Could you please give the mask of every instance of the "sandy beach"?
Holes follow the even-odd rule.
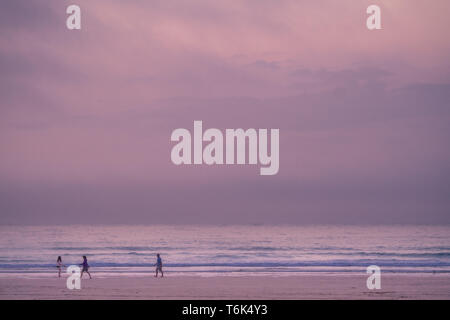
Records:
[[[411,275],[405,274],[391,274],[382,276],[382,288],[378,290],[367,290],[366,285],[366,275],[353,275],[310,274],[278,277],[268,276],[219,276],[211,277],[189,276],[179,276],[160,278],[137,276],[96,278],[94,273],[92,280],[82,279],[81,290],[70,290],[66,288],[66,278],[6,278],[0,279],[0,299],[154,299],[221,299],[225,300],[240,299],[450,299],[450,277],[445,274]]]

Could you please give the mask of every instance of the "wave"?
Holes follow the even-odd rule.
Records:
[[[450,261],[424,260],[394,260],[361,259],[359,260],[338,260],[316,261],[275,262],[270,261],[262,262],[255,262],[251,261],[245,262],[205,262],[191,263],[187,262],[179,263],[166,263],[164,267],[176,267],[178,268],[185,267],[244,267],[242,268],[255,267],[267,267],[265,268],[290,267],[366,267],[370,265],[377,265],[381,267],[450,267]],[[105,262],[100,262],[94,263],[90,262],[90,267],[93,268],[97,267],[102,268],[108,267],[112,268],[117,267],[123,268],[130,267],[154,267],[154,263],[127,263]],[[55,264],[34,264],[6,263],[0,264],[0,269],[17,269],[56,268]]]
[[[288,254],[291,256],[303,256],[307,255],[316,256],[325,256],[329,255],[336,256],[363,257],[380,257],[403,258],[450,258],[450,249],[447,247],[432,247],[436,252],[431,252],[431,247],[427,252],[423,252],[422,248],[417,248],[412,252],[399,252],[400,250],[389,252],[385,252],[369,250],[365,251],[358,250],[354,248],[342,247],[322,247],[318,248],[294,247],[248,246],[226,247],[221,246],[213,248],[220,251],[214,257],[220,258],[223,257],[236,257],[239,251],[244,255],[266,256],[273,255],[276,257],[276,252],[280,252],[284,255]],[[113,247],[60,247],[48,248],[51,250],[64,251],[68,251],[67,256],[86,254],[90,252],[94,255],[99,256],[114,256],[127,255],[146,256],[151,257],[157,252],[174,252],[179,253],[180,248],[164,246],[157,247],[137,246],[117,246]],[[182,247],[183,253],[191,252],[195,252],[198,248]],[[0,258],[1,263],[2,257]]]
[[[113,250],[122,251],[164,251],[177,250],[177,248],[175,248],[164,246],[153,247],[149,246],[116,246],[112,247],[55,247],[47,248],[51,250],[66,251],[106,251],[110,250],[115,251]]]

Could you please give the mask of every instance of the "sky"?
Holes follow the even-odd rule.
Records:
[[[218,1],[201,0],[57,1],[16,0],[0,2],[0,224],[379,224],[450,224],[450,78],[449,1],[336,0],[252,0]],[[280,170],[276,176],[259,176],[259,166],[176,166],[170,161],[171,132],[178,127],[193,130],[193,120],[203,120],[203,128],[280,128]],[[366,8],[373,3],[381,7],[382,29],[370,31],[366,28]],[[66,6],[77,3],[81,9],[81,30],[67,30],[66,25]]]

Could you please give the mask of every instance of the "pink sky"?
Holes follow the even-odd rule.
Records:
[[[227,223],[449,223],[449,200],[450,156],[448,145],[450,117],[450,80],[449,1],[333,1],[255,0],[227,1],[75,1],[82,9],[82,31],[70,31],[65,28],[65,8],[74,1],[31,1],[17,0],[0,3],[0,99],[0,223]],[[276,176],[260,177],[258,166],[242,167],[173,166],[170,159],[172,129],[183,127],[192,130],[193,120],[203,120],[204,128],[280,128],[280,173]],[[366,9],[369,4],[379,4],[382,10],[382,30],[370,31],[365,27]]]

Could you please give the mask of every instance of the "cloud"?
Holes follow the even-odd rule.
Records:
[[[35,223],[38,216],[40,222],[73,222],[73,216],[124,223],[129,214],[135,222],[196,222],[253,221],[302,223],[345,222],[448,222],[448,202],[446,198],[450,153],[448,149],[450,110],[449,42],[442,39],[442,30],[448,29],[448,1],[435,1],[433,6],[417,1],[405,3],[382,1],[383,31],[371,34],[365,27],[365,9],[370,1],[268,1],[177,1],[176,8],[171,1],[79,1],[82,11],[82,31],[68,31],[65,26],[67,1],[17,1],[1,1],[0,8],[0,93],[2,100],[0,108],[0,198],[2,223]],[[205,127],[228,128],[281,128],[280,173],[269,181],[258,179],[255,167],[174,167],[170,161],[170,132],[177,127],[191,128],[194,120],[203,120]]]

